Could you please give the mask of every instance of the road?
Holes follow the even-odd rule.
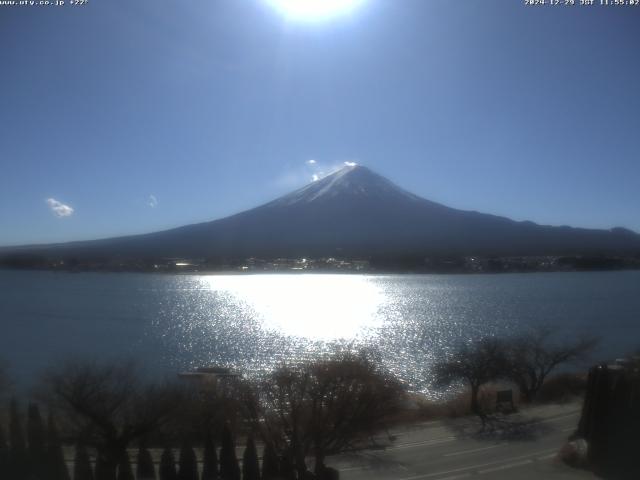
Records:
[[[423,423],[410,428],[391,432],[395,439],[383,448],[364,452],[358,455],[334,457],[327,464],[339,469],[343,480],[425,480],[490,479],[526,480],[543,479],[571,479],[582,480],[598,478],[591,474],[565,466],[557,457],[557,453],[568,437],[575,429],[579,419],[580,404],[569,404],[538,407],[494,421],[481,433],[478,419],[471,418]]]

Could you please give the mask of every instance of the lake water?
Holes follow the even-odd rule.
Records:
[[[514,334],[540,324],[557,326],[565,335],[594,334],[603,338],[597,358],[614,358],[640,346],[640,272],[552,273],[485,275],[342,275],[320,274],[210,275],[175,275],[35,272],[0,270],[0,357],[10,362],[12,375],[19,385],[29,385],[43,370],[66,358],[135,358],[148,372],[172,374],[182,369],[213,364],[231,365],[247,373],[269,368],[285,360],[305,358],[326,352],[337,346],[355,349],[366,347],[377,350],[384,363],[415,388],[425,390],[428,366],[462,341],[494,334]]]

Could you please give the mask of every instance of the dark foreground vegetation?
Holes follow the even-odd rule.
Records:
[[[160,382],[145,380],[132,363],[104,364],[71,361],[47,372],[27,403],[11,400],[0,430],[0,478],[15,480],[129,480],[140,479],[181,480],[336,479],[339,473],[325,464],[327,456],[376,446],[391,425],[409,419],[406,412],[417,409],[405,386],[366,355],[340,354],[329,359],[281,367],[257,379],[211,374]],[[521,403],[534,403],[543,393],[551,372],[561,364],[583,358],[593,348],[593,341],[556,342],[548,329],[524,337],[507,339],[483,339],[461,348],[435,367],[434,381],[441,385],[466,383],[469,387],[468,410],[486,420],[489,413],[480,398],[490,382],[502,381],[518,387]],[[6,382],[2,382],[0,396],[8,390]]]
[[[60,480],[70,478],[63,459],[62,443],[75,446],[73,469],[75,479],[117,480],[156,478],[150,447],[161,450],[158,472],[160,480],[177,479],[290,479],[337,478],[337,472],[325,466],[326,455],[371,446],[375,436],[403,406],[406,391],[400,383],[363,356],[343,355],[332,360],[281,367],[258,381],[206,378],[193,381],[150,383],[144,381],[131,364],[104,365],[70,363],[47,373],[35,398],[50,412],[45,423],[36,403],[29,404],[27,418],[16,401],[12,401],[8,416],[9,441],[0,435],[0,468],[13,480]],[[241,458],[236,457],[236,438],[242,438],[244,452]],[[313,473],[307,465],[311,458],[313,462]],[[136,468],[130,466],[134,455]],[[203,460],[198,467],[198,455]]]

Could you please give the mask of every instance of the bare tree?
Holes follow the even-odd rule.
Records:
[[[468,384],[471,392],[471,402],[470,406],[471,412],[478,415],[484,420],[484,414],[481,410],[478,399],[481,386],[504,375],[506,357],[503,342],[495,338],[489,337],[470,344],[465,344],[458,348],[448,360],[436,364],[434,368],[435,383],[442,386],[448,386],[455,382],[462,381]]]
[[[538,327],[531,332],[513,339],[508,342],[506,351],[507,355],[506,372],[506,377],[515,383],[519,390],[522,398],[526,403],[534,400],[549,374],[560,365],[584,359],[592,352],[597,343],[595,338],[579,338],[572,341],[568,340],[558,341],[553,329],[549,327]]]
[[[163,427],[161,435],[164,440],[180,445],[184,439],[188,438],[196,444],[205,444],[211,435],[218,439],[225,425],[229,425],[232,431],[236,431],[248,424],[256,425],[258,421],[253,391],[249,383],[240,378],[220,378],[213,389],[209,386],[203,387],[200,383],[183,381],[183,388],[180,408],[172,417],[171,421]]]
[[[63,414],[77,438],[96,448],[103,463],[102,467],[109,480],[115,479],[117,465],[123,459],[128,445],[134,440],[144,436],[160,427],[179,405],[180,391],[171,385],[146,384],[138,377],[134,366],[130,363],[99,364],[87,363],[68,363],[58,370],[50,372],[45,378],[46,391],[54,403],[53,407]]]
[[[304,461],[304,455],[301,445],[302,430],[308,413],[305,407],[307,401],[310,376],[307,366],[284,366],[271,374],[261,385],[261,399],[265,409],[265,441],[272,443],[279,452],[288,454],[292,451],[299,452],[300,468],[302,472],[306,472],[306,465]]]
[[[373,439],[373,435],[386,427],[388,419],[401,408],[405,390],[399,382],[375,366],[373,362],[362,356],[345,355],[326,361],[322,361],[291,367],[283,367],[275,372],[263,383],[261,399],[265,407],[266,423],[272,438],[266,439],[279,445],[280,449],[292,457],[299,478],[304,478],[306,470],[305,457],[312,454],[315,459],[315,472],[320,477],[325,476],[325,456],[366,446]]]

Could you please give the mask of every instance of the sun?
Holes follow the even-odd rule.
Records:
[[[325,19],[331,17],[348,13],[365,1],[363,0],[268,0],[266,1],[287,17],[294,20],[299,20],[312,21]]]

